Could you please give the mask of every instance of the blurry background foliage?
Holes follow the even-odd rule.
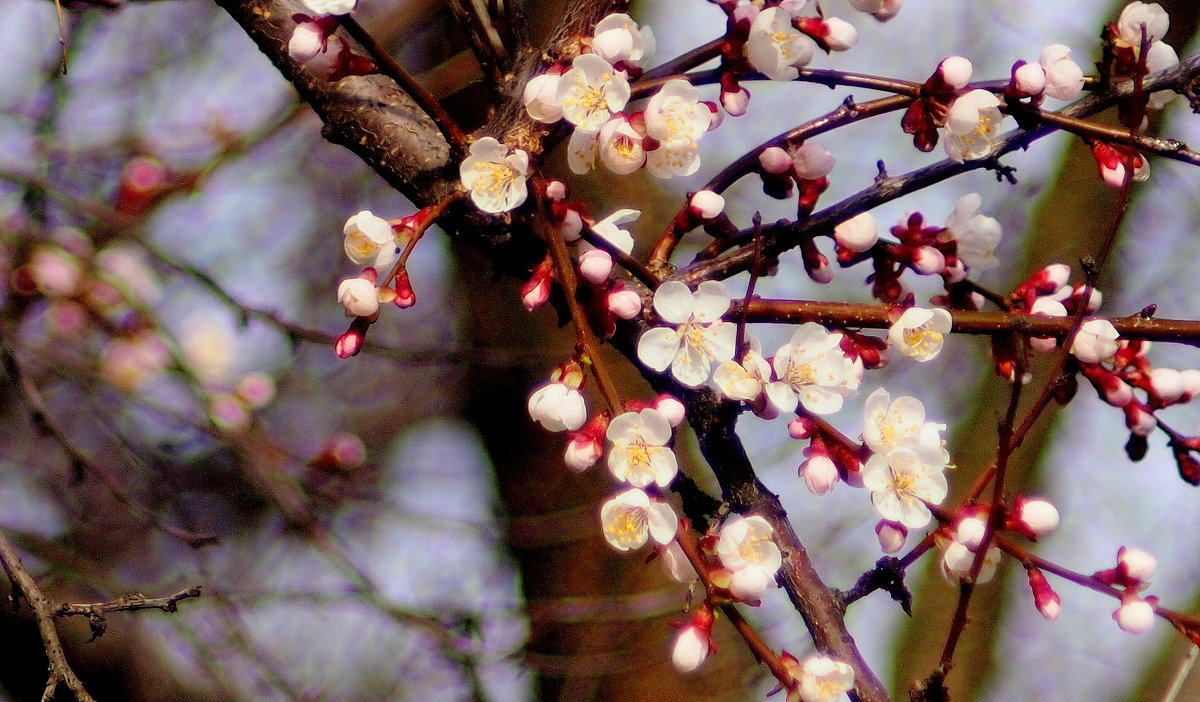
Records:
[[[71,71],[60,75],[55,10],[46,0],[5,0],[0,35],[0,261],[3,341],[21,372],[0,383],[0,529],[17,543],[53,600],[102,601],[133,590],[159,596],[199,583],[205,591],[174,614],[111,615],[107,635],[89,644],[84,621],[61,622],[71,660],[100,700],[757,700],[771,685],[721,625],[722,651],[698,676],[679,677],[668,666],[669,625],[685,594],[639,557],[617,556],[599,539],[597,505],[613,487],[602,469],[577,477],[561,467],[561,440],[529,425],[523,399],[572,346],[546,309],[530,315],[519,306],[515,281],[496,281],[479,255],[437,235],[422,242],[409,265],[419,304],[402,312],[389,309],[371,331],[372,351],[338,362],[330,345],[346,324],[332,290],[352,269],[342,255],[341,222],[361,208],[394,218],[414,209],[346,151],[322,141],[319,122],[229,18],[203,0],[132,1],[113,11],[67,12]],[[1085,393],[1023,447],[1017,464],[1063,512],[1064,526],[1038,552],[1084,572],[1107,566],[1121,543],[1150,548],[1162,565],[1151,592],[1181,610],[1200,606],[1199,497],[1178,480],[1169,451],[1157,443],[1139,465],[1123,458],[1121,417]],[[951,682],[957,700],[1143,700],[1161,690],[1185,643],[1160,622],[1148,636],[1131,638],[1112,625],[1108,598],[1062,586],[1063,618],[1046,624],[1032,607],[1022,571],[1009,565],[999,586],[978,592],[964,650]],[[1124,3],[911,0],[887,26],[855,16],[860,46],[817,65],[922,80],[946,54],[968,55],[979,77],[998,77],[1051,42],[1067,43],[1084,66],[1097,57],[1098,30]],[[876,212],[884,224],[917,209],[939,223],[961,195],[975,190],[1004,225],[1003,266],[984,281],[1002,289],[1050,261],[1074,262],[1111,203],[1084,148],[1059,135],[1010,158],[1020,182],[1012,187],[983,172],[939,185]],[[1200,173],[1181,164],[1155,160],[1151,182],[1137,188],[1121,246],[1102,286],[1107,314],[1129,314],[1153,302],[1163,317],[1200,318],[1194,273],[1200,250]],[[850,92],[811,85],[753,85],[751,112],[706,141],[700,173],[665,183],[597,174],[574,182],[595,213],[629,205],[645,211],[633,232],[647,242],[681,200],[737,154],[803,119],[832,109]],[[781,427],[747,418],[740,424],[765,482],[780,494],[827,582],[845,588],[878,557],[870,507],[849,489],[814,499],[795,477],[800,448],[781,440]],[[965,484],[993,450],[997,383],[987,366],[984,340],[962,338],[927,367],[899,363],[874,378],[895,393],[913,393],[954,430],[951,448]],[[443,2],[364,0],[358,17],[472,129],[478,73]],[[848,621],[868,659],[896,691],[933,668],[955,591],[925,570],[911,575],[918,606],[912,620],[881,595],[854,605]],[[916,153],[891,117],[821,139],[839,160],[823,203],[866,187],[880,158],[895,174],[941,157]],[[45,680],[42,647],[27,611],[0,610],[0,701],[37,699]],[[662,60],[724,31],[718,8],[695,0],[635,5],[633,15],[655,28]],[[759,284],[762,295],[867,300],[858,268],[818,289],[789,253],[775,278]],[[803,656],[811,644],[782,595],[772,595],[753,615],[773,644]],[[749,178],[730,193],[733,220],[786,215],[787,204],[766,201]],[[120,178],[158,167],[166,172],[166,190],[145,203],[115,200]],[[1197,6],[1174,1],[1170,42],[1183,57],[1194,51]],[[1192,144],[1200,143],[1200,124],[1178,100],[1152,126]],[[1150,355],[1158,366],[1200,367],[1195,349],[1159,346]],[[34,399],[85,464],[32,423],[29,399]],[[548,31],[563,3],[529,2],[535,35]],[[181,531],[219,536],[219,544],[196,548],[152,525],[145,515]],[[39,255],[57,277],[31,282],[24,266]],[[1184,432],[1200,425],[1194,406],[1170,415]],[[624,380],[632,395],[647,391],[630,373]],[[853,425],[858,404],[837,420]]]

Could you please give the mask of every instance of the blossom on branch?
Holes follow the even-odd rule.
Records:
[[[484,137],[471,144],[469,154],[460,167],[460,177],[465,188],[469,191],[472,201],[480,210],[490,213],[500,213],[512,210],[524,203],[527,196],[526,180],[528,176],[529,160],[528,153],[521,149],[511,150],[493,137]]]
[[[667,82],[649,101],[644,112],[646,134],[656,142],[657,148],[646,150],[646,166],[652,175],[666,179],[676,176],[686,176],[695,173],[700,165],[698,146],[700,137],[709,130],[711,123],[711,112],[707,105],[699,102],[699,90],[684,79],[675,79]]]
[[[1002,237],[1002,229],[998,220],[978,212],[983,199],[976,193],[971,193],[959,198],[952,213],[947,217],[944,231],[937,237],[940,242],[955,242],[956,258],[970,269],[982,272],[995,268],[1000,264],[994,252]]]
[[[947,496],[948,488],[940,456],[934,450],[919,448],[899,448],[891,451],[886,457],[879,454],[872,455],[862,470],[863,485],[872,493],[871,498],[876,511],[886,520],[898,522],[909,528],[922,528],[930,522],[931,514],[926,503],[938,504]]]
[[[623,551],[640,548],[650,539],[661,545],[672,543],[678,528],[678,519],[670,505],[651,498],[640,488],[631,488],[605,502],[601,509],[602,530],[605,540],[616,549]]]
[[[855,394],[861,381],[862,365],[847,357],[841,348],[843,334],[830,332],[819,324],[808,322],[797,328],[789,342],[777,351],[773,364],[777,379],[766,387],[768,398],[779,412],[791,412],[800,403],[809,411],[819,414],[831,414],[840,410],[845,398]]]
[[[736,333],[735,325],[723,322],[720,317],[728,310],[731,300],[725,285],[716,281],[704,281],[693,294],[684,283],[669,280],[656,290],[653,303],[654,311],[665,321],[675,327],[655,327],[643,333],[638,342],[637,353],[639,360],[648,367],[662,373],[669,367],[673,376],[681,383],[690,387],[697,387],[709,380],[713,364],[732,359]]]
[[[597,54],[581,54],[573,60],[571,69],[563,74],[558,84],[557,98],[564,118],[579,130],[588,133],[596,133],[613,114],[622,110],[630,96],[630,86],[624,75],[616,71],[610,63]]]
[[[579,389],[584,381],[584,373],[578,363],[572,361],[556,368],[552,374],[550,382],[540,387],[531,394],[528,400],[528,411],[532,419],[550,431],[574,431],[582,427],[587,419],[586,403]]]
[[[845,694],[853,689],[855,676],[853,668],[849,664],[824,655],[812,655],[802,662],[796,693],[788,695],[788,702],[839,702],[844,699]]]
[[[793,26],[791,13],[781,7],[776,6],[762,10],[753,21],[746,44],[746,56],[752,66],[772,80],[789,81],[798,77],[797,67],[808,64],[815,54],[816,44],[811,38]]]
[[[890,346],[896,349],[903,355],[919,362],[926,362],[936,357],[940,352],[946,334],[950,332],[952,321],[951,315],[947,310],[940,308],[929,309],[917,307],[913,307],[906,310],[889,329],[887,338]]]
[[[955,99],[950,105],[947,115],[944,132],[946,152],[952,160],[961,163],[965,161],[985,158],[992,153],[1003,115],[999,111],[1001,100],[992,92],[981,89],[975,89]]]
[[[623,65],[630,67],[642,67],[655,50],[655,39],[652,29],[648,26],[639,26],[629,15],[622,13],[613,13],[600,20],[596,25],[591,44],[592,52],[614,66]]]
[[[369,265],[379,270],[385,269],[395,261],[399,255],[394,229],[388,221],[375,215],[368,210],[363,210],[349,218],[344,225],[344,250],[348,258],[353,262],[360,265]]]
[[[1070,351],[1081,363],[1101,363],[1110,361],[1120,346],[1117,341],[1119,335],[1112,323],[1104,319],[1092,319],[1084,322],[1074,339]]]
[[[728,518],[721,528],[716,550],[723,566],[732,573],[730,590],[736,597],[746,600],[757,600],[774,581],[774,577],[782,564],[782,556],[778,546],[774,542],[774,529],[764,518],[756,515],[747,517],[736,514]]]
[[[653,483],[665,488],[674,478],[678,471],[676,458],[671,448],[666,445],[671,440],[672,430],[667,418],[656,409],[648,408],[637,412],[628,412],[615,417],[608,427],[606,434],[608,440],[612,445],[608,458],[608,468],[617,479],[639,488]]]

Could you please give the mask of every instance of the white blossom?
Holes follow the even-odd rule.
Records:
[[[1074,339],[1070,351],[1082,363],[1100,363],[1110,361],[1120,346],[1117,341],[1119,335],[1112,323],[1104,319],[1092,319],[1084,322]]]
[[[748,349],[740,364],[732,360],[725,362],[714,371],[713,379],[724,396],[732,400],[753,402],[762,394],[771,377],[771,368],[767,361],[758,353]]]
[[[989,90],[975,89],[955,99],[949,107],[944,134],[945,149],[950,158],[960,163],[969,160],[985,158],[992,153],[1003,115],[999,111],[1000,99]]]
[[[863,212],[839,224],[834,227],[834,237],[836,242],[850,251],[863,252],[873,247],[878,240],[878,224],[874,216],[869,212]]]
[[[899,448],[890,452],[886,458],[878,454],[872,455],[862,470],[863,485],[872,493],[872,502],[876,510],[884,519],[900,523],[909,528],[922,528],[930,522],[931,514],[925,502],[937,504],[945,498],[948,488],[938,457],[930,450]]]
[[[551,124],[558,122],[562,117],[562,108],[558,98],[558,87],[562,76],[561,72],[549,71],[533,77],[527,82],[523,91],[523,102],[530,117],[539,122]]]
[[[564,73],[559,82],[557,96],[564,118],[582,131],[596,133],[613,114],[623,109],[630,96],[630,88],[626,77],[615,70],[610,63],[597,54],[581,54],[573,60],[571,69]]]
[[[379,270],[384,270],[398,258],[399,253],[393,228],[389,222],[367,210],[363,210],[349,218],[344,225],[344,249],[347,256],[352,262],[361,265],[369,265]]]
[[[370,316],[378,312],[380,305],[376,286],[373,281],[360,277],[342,280],[337,291],[338,300],[344,307],[347,316]]]
[[[981,272],[993,269],[999,265],[999,261],[994,254],[994,250],[1002,238],[1002,229],[1000,223],[995,218],[981,214],[979,210],[982,200],[978,193],[971,193],[959,198],[952,213],[946,218],[945,231],[939,236],[942,241],[957,241],[957,257],[971,269]]]
[[[854,688],[854,669],[847,663],[822,655],[812,655],[802,663],[799,679],[799,694],[801,702],[839,702],[845,698],[845,694]]]
[[[673,451],[666,445],[671,439],[672,431],[669,422],[658,410],[648,408],[637,412],[627,412],[614,418],[607,429],[606,437],[612,445],[608,457],[608,468],[617,479],[639,488],[644,487],[652,482],[665,488],[674,478],[678,471],[677,462]]]
[[[648,102],[644,113],[647,134],[658,142],[659,147],[646,153],[646,166],[652,175],[661,178],[692,175],[699,167],[698,143],[701,136],[708,131],[711,119],[711,112],[708,107],[700,102],[698,89],[684,79],[674,79],[667,82]]]
[[[574,431],[583,426],[587,419],[586,403],[578,388],[559,380],[549,382],[533,392],[528,399],[527,408],[532,419],[550,431]]]
[[[593,52],[611,64],[623,63],[642,67],[653,53],[655,46],[654,34],[649,26],[640,26],[625,13],[613,13],[600,20],[595,27],[591,48]]]
[[[730,591],[736,596],[743,599],[758,599],[773,582],[775,574],[782,565],[782,555],[774,540],[774,528],[761,516],[749,516],[733,515],[722,525],[716,549],[723,566],[732,572]]]
[[[1043,49],[1039,63],[1045,73],[1045,83],[1044,94],[1059,100],[1068,101],[1073,100],[1078,97],[1082,90],[1084,82],[1082,69],[1073,59],[1069,58],[1070,49],[1062,44],[1052,44]]]
[[[526,179],[528,175],[529,159],[527,152],[518,148],[512,151],[493,137],[484,137],[471,144],[469,154],[460,167],[460,176],[464,187],[469,191],[473,202],[482,211],[492,213],[507,212],[521,205],[527,197]]]
[[[638,342],[637,355],[642,364],[658,372],[663,372],[669,367],[673,376],[680,382],[690,387],[697,387],[709,380],[713,363],[723,362],[733,357],[736,332],[735,325],[722,322],[720,318],[728,309],[731,299],[724,285],[716,281],[704,281],[693,294],[684,283],[669,280],[655,291],[653,306],[656,313],[671,326],[655,327],[643,333]]]
[[[831,414],[841,409],[844,398],[855,394],[860,380],[859,372],[854,363],[840,349],[841,333],[831,333],[819,324],[808,322],[797,328],[790,341],[779,349],[774,358],[774,368],[778,380],[769,384],[765,390],[771,402],[780,412],[791,412],[799,402],[809,411],[819,414]]]
[[[632,488],[606,501],[601,509],[602,530],[605,540],[616,549],[623,551],[640,548],[649,538],[662,545],[673,542],[678,526],[678,519],[671,507],[665,503],[652,499],[640,488]]]
[[[1152,627],[1155,619],[1154,606],[1146,600],[1136,597],[1130,597],[1124,601],[1113,614],[1113,619],[1123,631],[1137,635],[1143,634],[1149,631]]]
[[[950,313],[946,309],[913,307],[906,310],[889,329],[887,337],[889,345],[897,350],[903,355],[919,362],[926,362],[936,357],[942,348],[945,335],[951,330],[952,320]]]
[[[792,14],[779,7],[771,7],[761,11],[752,24],[746,46],[746,56],[753,67],[773,80],[789,81],[798,77],[797,67],[805,65],[812,59],[816,49],[815,42],[792,25]]]

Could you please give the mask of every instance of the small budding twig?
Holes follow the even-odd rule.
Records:
[[[87,616],[91,630],[91,637],[88,642],[95,640],[104,634],[107,628],[107,622],[104,615],[111,612],[155,609],[174,614],[178,609],[177,603],[186,599],[201,597],[201,588],[197,586],[182,590],[166,597],[148,598],[140,593],[130,593],[110,602],[81,604],[63,603],[53,610],[53,616],[63,618],[73,616]]]
[[[580,304],[576,296],[578,281],[564,240],[555,227],[551,227],[545,195],[546,185],[545,178],[539,174],[533,177],[531,182],[537,210],[533,216],[535,228],[540,232],[546,244],[557,279],[563,290],[581,350],[610,412],[616,415],[622,411],[623,403],[606,364],[600,355],[599,343],[591,327],[587,313]]]
[[[53,700],[60,685],[66,685],[78,702],[95,702],[94,698],[87,692],[80,680],[71,668],[67,660],[55,627],[54,614],[49,601],[39,587],[35,579],[24,566],[15,548],[4,534],[0,531],[0,563],[13,586],[14,596],[18,590],[32,609],[49,663],[48,677],[42,697],[42,702]]]

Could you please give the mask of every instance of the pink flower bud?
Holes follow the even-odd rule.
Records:
[[[685,417],[685,408],[682,402],[674,396],[665,393],[659,395],[651,406],[661,412],[671,427],[677,427],[681,424]]]
[[[1192,369],[1186,369],[1180,372],[1182,385],[1184,389],[1185,401],[1197,397],[1200,393],[1200,370]]]
[[[720,94],[720,99],[723,109],[731,116],[735,117],[744,115],[748,108],[748,104],[751,96],[749,91],[745,88],[740,86],[734,91],[722,91]]]
[[[830,492],[840,480],[837,467],[827,455],[813,455],[802,463],[799,468],[798,473],[804,480],[809,491],[815,495],[821,496]]]
[[[613,260],[607,252],[600,249],[590,249],[579,256],[579,269],[581,274],[586,280],[598,285],[604,283],[612,272]]]
[[[531,311],[546,303],[549,297],[553,274],[550,260],[547,256],[535,269],[531,277],[521,288],[521,298],[525,307]]]
[[[903,547],[907,536],[907,528],[902,524],[885,520],[880,520],[876,526],[875,529],[882,551],[889,554],[896,553],[900,551]]]
[[[689,202],[689,207],[694,215],[703,220],[709,220],[718,216],[723,212],[725,205],[725,198],[714,192],[707,190],[701,190],[693,194]]]
[[[260,409],[270,403],[275,396],[276,386],[273,377],[261,371],[254,371],[242,376],[235,385],[235,393],[244,403],[252,409]]]
[[[815,428],[811,420],[803,417],[799,417],[789,422],[787,427],[789,435],[792,439],[800,440],[807,439],[812,436]]]
[[[564,211],[562,221],[559,226],[559,230],[565,241],[570,242],[578,240],[581,236],[582,229],[584,225],[581,215],[575,208],[568,208]]]
[[[1013,67],[1010,89],[1014,91],[1017,97],[1027,97],[1039,95],[1043,92],[1046,84],[1046,73],[1039,64],[1028,63],[1020,61]]]
[[[560,180],[552,180],[547,183],[545,192],[547,199],[555,203],[563,201],[569,194],[568,186]]]
[[[873,17],[877,20],[882,22],[890,20],[898,14],[902,4],[902,0],[883,0],[882,6],[879,10],[872,12]]]
[[[568,468],[576,472],[582,472],[596,463],[603,454],[602,444],[596,439],[576,433],[571,435],[572,437],[565,450],[564,461]]]
[[[355,317],[347,331],[336,340],[335,351],[339,358],[344,359],[357,355],[361,350],[365,342],[366,331],[369,325],[365,317]]]
[[[936,248],[931,246],[920,246],[913,252],[912,261],[912,269],[917,273],[921,275],[931,275],[939,273],[945,268],[945,257],[943,253]]]
[[[1123,407],[1125,418],[1125,423],[1133,434],[1144,437],[1149,435],[1156,427],[1157,423],[1153,413],[1134,399]]]
[[[1033,567],[1027,571],[1030,585],[1034,595],[1035,605],[1044,618],[1051,621],[1056,620],[1059,616],[1061,609],[1061,603],[1060,598],[1050,585],[1045,576],[1040,569]]]
[[[792,163],[796,176],[801,179],[814,180],[828,176],[835,164],[832,154],[823,146],[814,142],[806,142],[793,155]]]
[[[792,157],[783,149],[779,147],[773,146],[765,149],[759,154],[759,162],[765,172],[773,174],[781,174],[787,172],[792,166]]]
[[[323,445],[318,454],[307,463],[312,467],[325,470],[344,471],[361,466],[365,459],[365,447],[362,441],[357,435],[349,433],[341,433],[331,438]]]
[[[1151,370],[1149,376],[1150,386],[1153,392],[1166,404],[1174,403],[1184,395],[1183,375],[1177,370],[1168,368],[1156,368]]]
[[[876,220],[870,212],[863,212],[837,225],[834,230],[834,237],[836,242],[843,247],[854,252],[863,252],[873,247],[878,240],[878,225]]]
[[[983,540],[986,529],[986,525],[983,519],[979,517],[968,517],[960,521],[957,526],[954,538],[968,549],[973,552],[978,549]]]
[[[973,69],[971,62],[967,58],[952,56],[945,59],[939,64],[938,71],[943,81],[953,89],[960,90],[969,82]]]
[[[622,287],[609,291],[606,300],[607,309],[614,315],[625,320],[633,319],[640,315],[643,308],[642,296],[633,290]]]
[[[406,309],[415,305],[416,301],[416,296],[406,269],[401,267],[394,280],[395,297],[393,301],[396,306],[402,309]]]
[[[681,629],[677,635],[672,648],[672,663],[677,670],[684,673],[694,672],[703,663],[708,656],[712,648],[710,637],[711,625],[707,628],[693,622]]]
[[[857,32],[854,26],[844,20],[835,17],[831,17],[825,20],[825,32],[822,38],[825,45],[832,51],[844,51],[853,47],[857,41]]]
[[[1121,629],[1128,633],[1137,635],[1146,633],[1151,629],[1155,617],[1153,605],[1146,600],[1132,596],[1120,606],[1113,614],[1113,618]]]
[[[317,21],[305,21],[297,24],[294,29],[288,45],[289,56],[294,60],[301,63],[310,61],[327,48],[328,34],[324,30],[321,23]]]
[[[1151,554],[1141,548],[1129,548],[1125,546],[1121,546],[1118,551],[1118,572],[1131,581],[1139,583],[1147,583],[1157,569],[1157,561]]]
[[[1035,499],[1027,500],[1018,496],[1015,510],[1017,523],[1021,531],[1032,538],[1047,535],[1056,529],[1060,521],[1060,516],[1056,508],[1049,502],[1043,499]]]

